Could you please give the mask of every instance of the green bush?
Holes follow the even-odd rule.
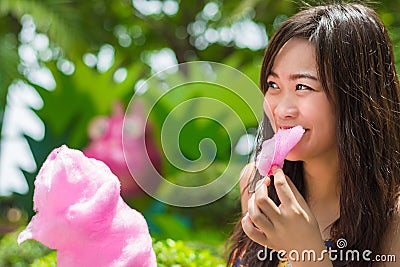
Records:
[[[44,256],[51,252],[49,248],[34,240],[28,240],[24,242],[18,247],[17,240],[18,234],[23,230],[19,230],[5,235],[0,239],[0,266],[5,267],[21,267],[30,266],[36,259]]]
[[[225,266],[225,262],[218,251],[214,246],[207,245],[203,243],[198,243],[179,241],[175,241],[170,239],[159,241],[153,241],[153,247],[156,255],[158,267],[221,267]],[[20,231],[16,231],[5,235],[0,240],[0,266],[5,267],[23,267],[27,266],[36,267],[47,267],[56,266],[56,251],[50,249],[35,240],[27,240],[18,247],[17,240],[17,236]]]
[[[43,257],[37,259],[32,263],[31,267],[56,267],[56,252],[54,251],[48,254]]]
[[[206,267],[221,267],[225,266],[225,261],[219,256],[213,254],[211,248],[202,248],[200,244],[194,244],[186,243],[182,241],[175,241],[171,239],[167,239],[167,240],[155,242],[153,246],[157,259],[157,263],[158,267],[195,267],[199,266]]]

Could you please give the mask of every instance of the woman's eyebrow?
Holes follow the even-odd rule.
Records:
[[[268,76],[272,76],[276,78],[279,78],[279,75],[277,74],[272,70],[271,70],[268,75]]]
[[[310,73],[295,73],[297,74],[292,74],[290,75],[290,79],[293,80],[304,78],[313,80],[318,81],[320,80],[314,75]]]
[[[291,74],[290,77],[289,75],[290,80],[295,80],[303,78],[309,79],[317,81],[319,81],[318,77],[310,73],[304,72],[300,73]],[[271,77],[279,78],[279,75],[273,71],[271,69],[268,76],[273,76]]]

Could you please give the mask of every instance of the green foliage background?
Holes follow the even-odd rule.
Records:
[[[45,138],[39,142],[27,137],[36,165],[40,167],[47,155],[54,148],[65,143],[71,147],[81,149],[87,145],[87,124],[93,116],[110,114],[113,101],[120,99],[127,105],[132,95],[134,86],[139,80],[146,80],[153,74],[147,60],[152,53],[168,48],[174,52],[178,63],[200,60],[224,63],[246,73],[257,85],[263,52],[263,48],[253,50],[237,46],[233,41],[209,43],[207,47],[196,46],[196,41],[205,30],[229,27],[238,22],[249,19],[260,25],[264,25],[269,37],[280,22],[298,10],[302,5],[300,1],[284,0],[280,1],[268,0],[210,0],[176,1],[180,9],[174,14],[163,12],[144,14],[135,8],[131,0],[0,0],[0,133],[2,128],[4,112],[7,102],[8,87],[19,80],[34,87],[43,99],[43,109],[34,111],[45,124]],[[231,193],[216,202],[203,207],[188,209],[171,207],[158,202],[147,196],[127,200],[131,206],[142,212],[148,221],[152,236],[158,240],[170,238],[202,242],[220,248],[230,231],[240,211],[237,186]],[[22,44],[21,37],[22,21],[30,14],[36,26],[36,32],[48,36],[52,56],[46,59],[39,57],[39,65],[50,70],[56,82],[56,88],[52,91],[47,90],[30,79],[21,61],[18,51]],[[33,214],[32,207],[33,183],[36,173],[24,173],[30,190],[26,195],[16,194],[0,198],[0,234],[13,230],[26,223]],[[383,0],[372,5],[378,12],[390,31],[395,47],[396,63],[400,62],[400,17],[400,0]],[[94,67],[89,67],[82,61],[86,53],[97,55],[106,44],[114,50],[114,63],[106,72]],[[190,157],[199,157],[192,148],[198,145],[198,140],[207,135],[213,126],[199,127],[195,125],[185,130],[186,136],[197,138],[182,138],[182,150]],[[177,99],[167,99],[151,117],[156,129],[156,136],[159,137],[159,126]],[[214,165],[205,175],[208,180],[220,172],[227,160],[226,155],[221,151]],[[166,162],[164,170],[170,180],[178,182],[183,176]],[[223,133],[213,135],[214,141],[223,149],[231,147]],[[10,222],[7,215],[13,207],[23,212],[20,221]],[[211,17],[204,16],[204,9],[211,1],[218,6],[218,12]],[[119,84],[113,80],[114,73],[121,68],[126,68],[127,78]],[[75,67],[73,74],[61,71],[60,63],[66,60],[73,63]],[[258,124],[255,118],[248,117],[243,119],[250,133]],[[201,34],[190,32],[193,24],[200,21],[204,28]],[[198,95],[182,94],[180,99],[188,99]],[[165,246],[182,244],[166,242]],[[227,96],[226,101],[235,101]]]

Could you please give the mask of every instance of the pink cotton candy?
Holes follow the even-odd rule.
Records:
[[[103,162],[85,157],[82,152],[63,146],[52,151],[43,165],[35,181],[34,202],[34,209],[37,213],[25,229],[18,237],[18,244],[28,239],[34,239],[53,249],[57,249],[57,266],[64,267],[84,266],[89,267],[120,267],[124,266],[145,267],[151,267],[156,266],[156,259],[152,246],[152,242],[145,219],[140,213],[130,208],[122,199],[120,195],[120,184],[118,179]]]
[[[305,131],[301,126],[297,126],[292,128],[284,130],[280,128],[277,132],[272,138],[267,140],[263,142],[261,151],[257,159],[257,166],[259,173],[263,176],[269,175],[268,176],[272,175],[272,167],[275,166],[283,167],[284,160],[287,156],[289,152],[300,140]]]

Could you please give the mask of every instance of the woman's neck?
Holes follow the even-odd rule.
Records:
[[[306,193],[306,197],[307,201],[311,201],[310,205],[314,202],[326,202],[337,201],[340,196],[340,186],[338,176],[338,166],[337,161],[331,161],[319,162],[304,162],[304,178]]]
[[[330,226],[340,215],[340,186],[338,176],[338,162],[337,157],[321,158],[311,160],[304,163],[304,177],[306,196],[305,194],[306,200],[318,222],[320,227],[321,233],[324,238],[329,232]]]

